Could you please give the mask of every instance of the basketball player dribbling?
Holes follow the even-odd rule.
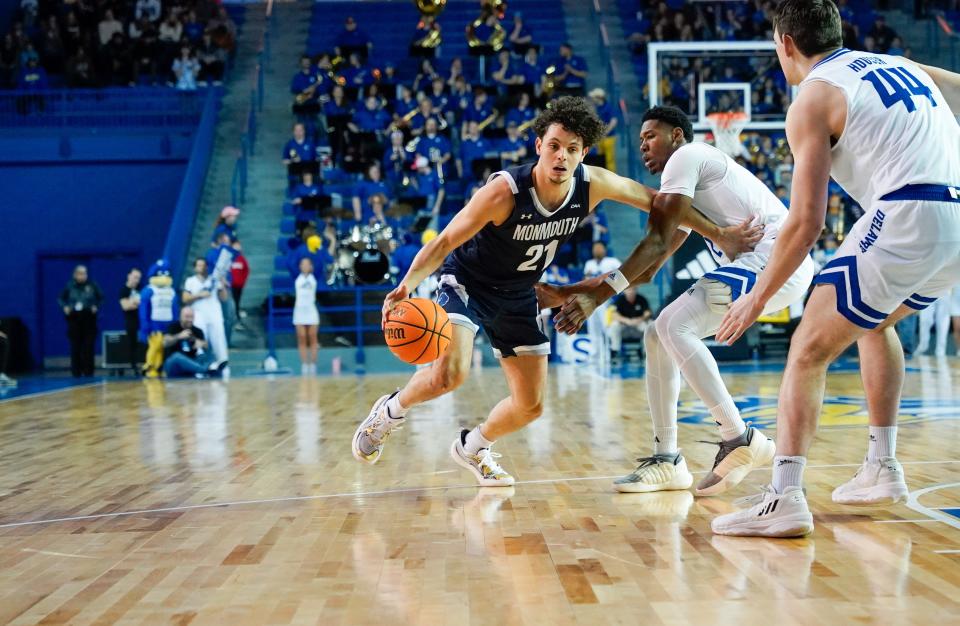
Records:
[[[755,249],[730,258],[708,240],[707,246],[718,266],[665,307],[643,335],[647,358],[645,377],[653,429],[653,455],[640,458],[636,471],[614,482],[614,488],[622,492],[646,492],[688,489],[694,480],[678,447],[677,410],[682,376],[707,406],[718,427],[721,442],[711,470],[698,484],[695,491],[700,496],[719,494],[737,485],[752,469],[769,464],[775,453],[774,443],[755,428],[746,426],[703,339],[715,334],[731,302],[751,292],[757,275],[769,262],[770,253],[789,212],[764,183],[718,148],[694,140],[693,126],[686,114],[676,107],[659,106],[646,111],[640,132],[642,157],[650,173],[662,174],[660,188],[653,200],[647,234],[619,269],[603,280],[589,279],[571,287],[550,289],[559,297],[549,304],[564,304],[556,318],[557,331],[574,333],[599,304],[656,271],[687,236],[676,237],[680,217],[693,207],[718,225],[729,225],[752,219],[765,226],[763,236]],[[780,310],[802,299],[814,275],[813,261],[807,257],[765,306],[767,313]],[[583,292],[569,299],[562,296],[579,289]]]
[[[788,111],[786,129],[795,162],[789,217],[752,293],[732,304],[716,336],[719,341],[734,341],[755,320],[765,304],[809,253],[824,223],[828,180],[832,176],[866,211],[814,282],[815,286],[790,347],[779,399],[777,445],[772,484],[751,499],[753,507],[715,518],[711,527],[717,534],[776,537],[799,536],[813,531],[813,521],[802,486],[803,472],[822,404],[827,366],[856,340],[870,423],[867,456],[854,478],[834,490],[832,500],[842,504],[893,503],[908,496],[903,470],[895,458],[896,420],[905,370],[903,350],[893,324],[945,294],[960,280],[960,129],[954,116],[960,112],[960,75],[886,55],[854,51],[841,47],[841,24],[837,7],[829,0],[783,0],[774,19],[776,50],[787,80],[801,91]]]
[[[383,317],[442,265],[438,304],[446,310],[454,328],[449,350],[428,368],[418,371],[400,391],[380,397],[356,431],[352,442],[353,456],[362,462],[377,463],[389,433],[403,422],[409,409],[458,388],[469,373],[475,334],[483,328],[505,374],[511,395],[498,403],[483,423],[472,429],[463,429],[452,442],[450,452],[455,462],[470,471],[481,486],[511,486],[515,479],[498,464],[490,446],[497,440],[523,427],[541,414],[550,344],[538,323],[539,306],[534,286],[561,247],[601,201],[610,199],[649,211],[652,193],[641,184],[603,169],[582,164],[585,154],[603,137],[604,125],[583,98],[564,97],[555,101],[535,120],[537,162],[496,172],[438,236],[419,252],[399,286],[384,299]],[[684,214],[680,222],[719,242],[734,254],[754,246],[761,230],[745,223],[721,229],[692,209]]]

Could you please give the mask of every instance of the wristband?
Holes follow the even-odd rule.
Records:
[[[619,269],[609,274],[603,281],[613,289],[616,294],[622,293],[626,288],[630,286],[630,283]]]

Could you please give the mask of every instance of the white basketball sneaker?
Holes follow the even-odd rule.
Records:
[[[782,494],[776,493],[770,485],[762,487],[761,493],[736,501],[753,505],[746,509],[717,517],[711,522],[711,528],[714,534],[736,536],[779,537],[801,537],[813,532],[813,518],[808,508],[803,489],[797,486],[787,487]]]
[[[712,470],[698,484],[694,492],[699,496],[710,496],[719,494],[738,485],[753,469],[770,464],[776,452],[775,442],[755,428],[750,426],[743,435],[735,440],[718,442],[719,447]]]
[[[476,455],[470,455],[463,448],[469,429],[463,429],[451,445],[450,452],[451,457],[457,464],[471,472],[475,477],[480,485],[486,487],[508,487],[514,485],[514,478],[500,466],[496,459],[502,455],[491,452],[489,448],[481,448]]]
[[[377,463],[382,453],[384,443],[392,431],[400,427],[406,419],[402,418],[395,419],[390,417],[387,410],[387,401],[400,391],[382,396],[376,401],[367,417],[363,420],[356,430],[352,442],[353,457],[360,461],[371,464]]]
[[[832,493],[832,501],[839,504],[854,505],[890,504],[906,500],[908,493],[908,488],[905,482],[903,469],[900,463],[893,457],[883,457],[878,460],[871,462],[865,459],[863,463],[851,480],[835,489]]]
[[[693,481],[693,476],[689,471],[683,456],[679,452],[674,455],[666,455],[662,454],[637,459],[639,466],[630,474],[614,481],[614,488],[618,491],[624,493],[641,493],[671,490],[684,490],[689,488]]]

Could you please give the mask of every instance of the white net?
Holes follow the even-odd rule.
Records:
[[[749,119],[747,115],[743,113],[730,112],[732,113],[713,113],[707,116],[707,120],[714,138],[715,146],[732,157],[741,156],[749,157],[749,153],[740,140],[740,136]]]

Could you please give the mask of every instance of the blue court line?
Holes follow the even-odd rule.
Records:
[[[939,509],[943,512],[956,517],[960,518],[960,508],[946,508],[942,509]]]

